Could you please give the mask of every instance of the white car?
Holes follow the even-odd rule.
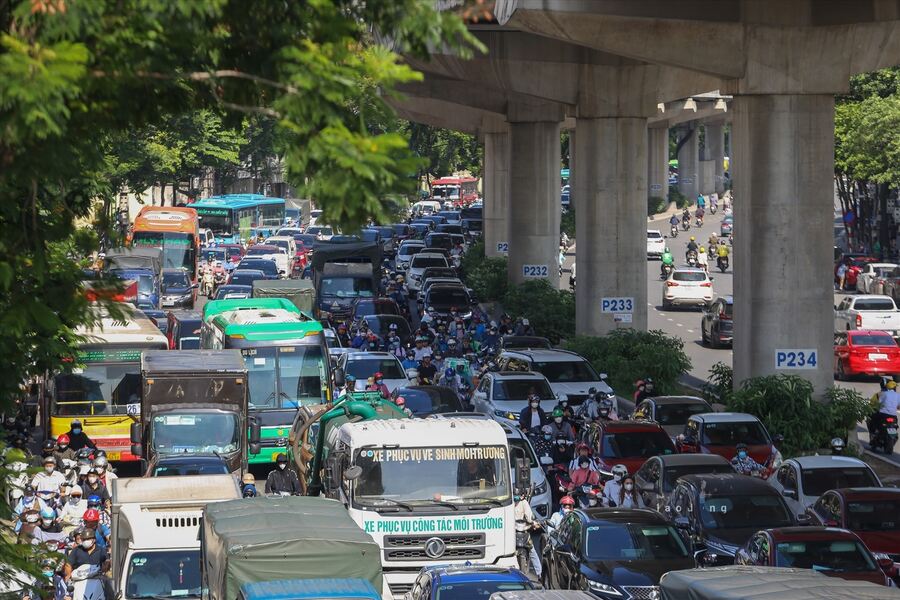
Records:
[[[504,350],[498,360],[500,371],[538,372],[546,378],[555,396],[561,399],[566,397],[572,407],[579,406],[587,398],[590,388],[596,388],[599,398],[606,397],[616,402],[615,395],[612,389],[606,382],[607,374],[598,374],[591,364],[581,356],[573,352],[556,349],[523,349],[519,350]]]
[[[857,487],[883,487],[882,483],[872,469],[865,463],[857,458],[842,456],[804,456],[787,460],[779,467],[776,473],[766,481],[781,493],[789,507],[796,515],[802,514],[825,492],[831,489]]]
[[[857,277],[857,291],[862,294],[884,294],[884,279],[891,277],[893,272],[898,266],[896,263],[867,263]]]
[[[295,240],[292,235],[289,235],[280,235],[267,238],[264,243],[266,245],[274,245],[283,248],[288,257],[288,262],[290,263],[296,255],[297,248]]]
[[[660,258],[664,252],[666,245],[665,239],[659,230],[647,230],[647,254],[648,258],[653,257]]]
[[[356,391],[364,391],[366,387],[368,378],[379,372],[383,374],[383,382],[391,393],[397,387],[409,385],[410,381],[398,358],[387,352],[353,352],[342,354],[337,361],[337,366],[344,371],[345,376],[351,375],[356,378],[355,387]]]
[[[425,248],[424,242],[420,240],[407,240],[402,242],[397,252],[395,259],[395,269],[405,271],[409,266],[409,264],[413,256]]]
[[[331,226],[323,225],[311,225],[306,228],[306,234],[316,235],[318,240],[326,241],[330,240],[334,234],[333,228]]]
[[[697,268],[681,267],[671,272],[663,284],[662,301],[663,310],[675,306],[708,307],[714,298],[712,279],[703,269]]]
[[[429,253],[423,250],[412,257],[407,270],[407,288],[411,296],[415,294],[419,289],[421,285],[421,278],[425,269],[431,267],[449,267],[446,257],[438,253]]]
[[[487,414],[502,422],[511,422],[518,426],[519,413],[527,407],[530,390],[534,389],[541,401],[542,408],[549,413],[558,401],[546,378],[538,372],[501,371],[485,373],[472,397],[474,410]]]
[[[838,331],[861,330],[866,329],[886,332],[893,336],[900,336],[900,311],[891,297],[883,295],[858,295],[845,297],[835,309],[834,330]]]
[[[318,219],[321,215],[322,211],[318,209],[314,209],[310,211],[310,219],[308,225],[312,226],[316,225]]]

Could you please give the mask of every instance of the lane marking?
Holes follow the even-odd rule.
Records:
[[[679,327],[683,327],[683,325],[679,323],[677,323],[675,324]]]
[[[694,330],[690,329],[687,329],[687,332],[694,333]]]
[[[672,318],[668,318],[667,321],[672,322],[673,320]]]

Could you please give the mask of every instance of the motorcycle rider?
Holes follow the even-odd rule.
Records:
[[[686,206],[683,210],[681,220],[683,226],[687,229],[690,225],[690,214],[689,210]]]
[[[646,508],[642,497],[635,489],[635,481],[633,476],[627,476],[623,478],[622,484],[618,497],[617,506],[621,508]]]
[[[575,490],[585,485],[596,486],[600,481],[598,472],[590,468],[591,460],[586,456],[581,456],[576,459],[578,462],[578,467],[570,472],[571,490]],[[587,499],[585,497],[585,505]]]
[[[83,432],[81,420],[75,419],[70,422],[70,431],[65,432],[69,439],[69,447],[76,452],[86,447],[96,450],[97,448],[96,444]]]
[[[427,354],[422,357],[420,365],[417,366],[420,380],[426,379],[430,382],[434,382],[437,374],[437,367],[432,362],[432,358],[431,354]]]
[[[383,398],[388,399],[390,396],[390,392],[387,387],[384,383],[383,378],[383,374],[380,372],[376,372],[374,375],[375,390],[381,394]]]
[[[705,213],[705,209],[702,207],[698,207],[695,212],[695,216],[697,221],[697,225],[698,227],[702,226]]]
[[[622,489],[622,485],[624,478],[628,476],[628,471],[624,464],[617,464],[611,469],[613,479],[605,483],[603,494],[603,501],[606,506],[618,506],[620,499],[620,493]]]
[[[62,470],[64,465],[63,460],[75,460],[75,450],[70,447],[70,439],[65,433],[57,437],[56,448],[53,455],[56,460],[57,468]]]
[[[704,271],[708,271],[708,255],[706,252],[706,248],[701,246],[699,249],[699,252],[697,260],[698,266],[704,270]]]
[[[717,260],[717,264],[720,268],[723,263],[723,259],[727,259],[729,255],[729,249],[725,242],[724,238],[721,241],[720,239],[716,248]]]
[[[295,472],[287,468],[288,464],[287,456],[283,453],[279,453],[276,457],[276,468],[271,471],[268,475],[265,486],[265,494],[284,494],[297,495],[301,492],[299,481]]]
[[[667,275],[667,268],[674,269],[674,258],[670,251],[669,247],[665,247],[662,255],[661,256],[661,276],[665,278]]]
[[[56,470],[57,466],[57,460],[52,455],[44,458],[42,462],[43,468],[43,472],[38,473],[32,478],[31,485],[38,490],[58,490],[60,486],[66,483],[66,478],[60,471]]]
[[[515,509],[515,528],[517,540],[517,547],[523,547],[528,548],[531,567],[537,577],[540,578],[542,572],[540,559],[532,542],[530,531],[541,527],[535,518],[527,498],[518,491],[514,494]]]
[[[574,454],[572,444],[568,438],[563,434],[557,434],[555,438],[555,443],[552,450],[552,463],[555,465],[567,465],[571,463]],[[547,425],[543,429],[552,435],[551,426]]]
[[[677,228],[679,224],[679,220],[677,216],[678,215],[673,214],[672,215],[669,221],[670,226],[670,230],[671,228],[677,232]]]
[[[560,509],[552,515],[548,522],[548,533],[558,529],[565,517],[574,509],[575,503],[574,499],[571,496],[567,495],[561,498],[560,503]]]
[[[686,262],[690,262],[688,257],[692,252],[696,254],[699,248],[694,236],[691,236],[689,241],[686,247]]]
[[[88,508],[87,500],[83,498],[83,492],[81,487],[76,485],[71,489],[70,493],[69,500],[62,509],[60,516],[61,523],[66,530],[70,531],[79,525],[82,517]]]
[[[243,498],[258,497],[258,492],[255,485],[255,477],[250,473],[245,473],[242,477],[242,485],[241,489]]]
[[[205,265],[201,281],[202,290],[201,294],[211,298],[213,293],[214,283],[214,277],[213,270],[210,265]]]
[[[748,475],[765,470],[765,466],[758,463],[749,455],[746,443],[738,443],[736,446],[737,454],[731,461],[732,466],[738,473]]]
[[[109,482],[118,478],[109,465],[107,457],[103,454],[95,458],[93,462],[93,466],[98,472],[100,476],[100,480],[105,486],[109,487]]]
[[[540,399],[537,395],[535,390],[529,390],[528,400],[529,405],[520,412],[519,425],[522,431],[528,431],[533,428],[538,430],[548,423],[548,418],[545,412],[540,406]]]
[[[94,495],[99,496],[104,505],[108,504],[110,500],[110,496],[107,488],[100,480],[100,476],[99,471],[95,468],[91,467],[88,471],[85,480],[81,485],[85,495],[92,496]]]
[[[652,379],[648,377],[635,383],[636,384],[636,391],[633,400],[637,404],[648,398],[655,396],[654,389],[654,383]]]
[[[71,581],[72,571],[83,565],[99,566],[101,572],[105,572],[109,570],[109,555],[106,549],[98,548],[96,541],[96,532],[92,529],[85,529],[81,534],[81,540],[78,546],[74,547],[68,555],[65,570],[65,577],[67,581]]]
[[[586,458],[589,462],[589,468],[594,471],[597,471],[597,467],[591,457],[591,448],[587,443],[579,442],[576,446],[575,450],[576,454],[575,458],[569,463],[568,470],[571,472],[579,468],[579,462],[581,458]]]
[[[697,206],[701,209],[705,209],[705,199],[703,195],[699,193],[698,192],[697,202]]]
[[[895,381],[891,380],[886,383],[885,390],[878,394],[878,399],[879,407],[877,412],[870,417],[869,430],[870,434],[878,429],[884,422],[886,417],[891,416],[896,416],[900,402],[900,393],[896,392],[897,385]]]
[[[569,442],[574,442],[575,438],[575,433],[573,427],[569,422],[565,421],[565,417],[564,412],[558,408],[552,411],[551,416],[551,422],[549,425],[553,434],[557,436],[560,435],[564,435]]]

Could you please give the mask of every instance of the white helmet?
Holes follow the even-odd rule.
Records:
[[[624,479],[628,474],[628,470],[626,466],[622,464],[618,464],[613,467],[611,471],[615,479],[618,480]]]

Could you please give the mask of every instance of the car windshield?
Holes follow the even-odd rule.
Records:
[[[718,422],[706,423],[703,428],[703,444],[713,446],[735,446],[739,443],[750,445],[768,445],[770,441],[768,436],[759,421],[745,421],[743,422]]]
[[[232,274],[231,283],[236,285],[251,286],[253,281],[265,278],[265,274],[261,271],[245,269],[247,270],[236,271]]]
[[[414,416],[423,416],[438,413],[446,413],[459,411],[461,407],[459,401],[452,392],[448,393],[441,393],[438,389],[433,390],[411,389],[407,388],[400,391],[398,395],[404,399],[406,408],[412,411]]]
[[[885,334],[861,334],[851,335],[849,338],[852,346],[887,346],[896,347],[897,345],[893,338],[889,335]]]
[[[346,374],[354,376],[358,380],[364,381],[369,377],[373,376],[377,372],[381,372],[386,380],[407,379],[398,360],[394,358],[386,358],[382,359],[374,358],[369,359],[349,360],[347,363]]]
[[[239,420],[235,414],[223,412],[203,412],[174,411],[154,416],[151,432],[151,447],[161,454],[186,453],[231,453],[240,450],[240,435]]]
[[[672,276],[673,281],[694,282],[702,282],[706,281],[707,277],[706,273],[702,272],[688,271],[675,271]]]
[[[373,297],[372,279],[368,278],[336,277],[336,278],[324,278],[321,283],[321,294],[324,296],[335,296],[340,298],[367,297]]]
[[[362,230],[359,235],[362,241],[371,242],[376,241],[378,236],[378,232],[371,230]]]
[[[416,254],[424,249],[424,245],[418,244],[401,244],[401,245],[397,253],[404,256],[410,256]]]
[[[492,395],[492,401],[514,401],[521,402],[527,399],[532,390],[543,400],[555,400],[555,396],[548,384],[544,379],[529,378],[530,379],[513,379],[495,380],[493,384]]]
[[[508,454],[506,446],[476,446],[372,448],[357,450],[354,463],[362,468],[362,473],[355,481],[355,500],[365,506],[395,506],[397,501],[413,506],[422,504],[432,511],[437,505],[435,499],[439,502],[465,503],[485,500],[507,506],[511,500]],[[504,525],[498,520],[494,525],[488,517],[485,527],[501,529]]]
[[[215,298],[216,300],[229,299],[236,299],[249,298],[252,292],[252,288],[248,286],[230,285],[220,287],[216,291]]]
[[[266,244],[273,245],[284,250],[287,254],[290,249],[290,245],[289,241],[285,240],[276,240],[270,239],[266,240]]]
[[[647,234],[648,240],[654,240],[663,239],[663,238],[662,234],[658,231],[648,231]]]
[[[521,582],[501,582],[494,580],[445,584],[438,586],[434,598],[436,600],[465,600],[481,598],[487,600],[494,593],[512,591],[531,590],[534,586]]]
[[[452,287],[434,287],[429,290],[426,301],[426,305],[432,306],[465,308],[469,306],[470,302],[468,294],[464,289]]]
[[[854,309],[858,311],[893,311],[895,308],[893,301],[889,299],[860,299],[855,302]]]
[[[246,256],[268,256],[273,254],[280,253],[280,249],[272,244],[268,244],[265,246],[251,246],[246,252]]]
[[[539,372],[546,377],[550,383],[585,382],[590,382],[599,381],[599,376],[588,362],[583,360],[535,362],[532,370]]]
[[[847,508],[846,527],[853,531],[900,531],[900,500],[879,500],[877,501],[848,501]]]
[[[173,272],[165,271],[163,274],[163,285],[165,288],[176,287],[189,287],[191,284],[186,272],[182,271]]]
[[[153,476],[159,477],[164,476],[207,475],[224,474],[229,474],[228,466],[223,462],[203,461],[196,464],[175,464],[169,465],[165,464],[156,466],[153,472]]]
[[[248,373],[249,402],[251,408],[296,408],[300,406],[316,405],[321,403],[325,397],[323,386],[327,385],[326,366],[326,358],[320,346],[316,343],[246,348],[241,350]]]
[[[422,269],[429,267],[447,267],[448,265],[446,260],[443,256],[428,255],[426,256],[416,256],[412,258],[411,268]]]
[[[666,403],[657,405],[655,411],[655,420],[662,425],[666,426],[677,425],[684,425],[692,415],[710,412],[710,408],[706,403],[692,402],[674,404]]]
[[[600,523],[586,526],[585,547],[585,557],[591,560],[627,561],[632,560],[661,560],[682,558],[688,556],[688,551],[682,539],[672,527],[667,525],[628,523]]]
[[[720,529],[753,529],[786,527],[793,524],[792,518],[785,505],[778,495],[754,495],[737,493],[732,496],[710,495],[699,494],[699,509],[704,528],[711,530]]]
[[[604,433],[602,437],[601,458],[648,458],[659,455],[665,455],[674,453],[674,448],[670,436],[663,431],[633,431],[617,433]]]
[[[200,549],[186,549],[181,550],[137,551],[131,555],[127,566],[126,585],[126,597],[132,599],[145,598],[149,599],[199,597],[201,593]]]
[[[244,268],[262,271],[264,273],[268,275],[278,275],[278,268],[275,262],[271,260],[261,259],[255,259],[249,260],[245,259],[237,268]]]
[[[870,555],[858,542],[850,540],[831,541],[827,540],[816,540],[810,541],[777,543],[775,550],[775,567],[789,567],[826,572],[847,572],[876,571],[877,567]]]
[[[835,468],[801,469],[801,479],[804,495],[817,497],[832,489],[859,487],[882,487],[869,468],[860,467],[856,468]]]
[[[212,262],[219,261],[223,262],[227,260],[227,255],[225,250],[220,248],[207,248],[202,250],[201,251],[201,262],[214,261]]]
[[[697,474],[722,474],[735,473],[730,464],[707,464],[705,465],[683,465],[666,467],[663,488],[666,493],[673,491],[678,478],[688,475]]]

